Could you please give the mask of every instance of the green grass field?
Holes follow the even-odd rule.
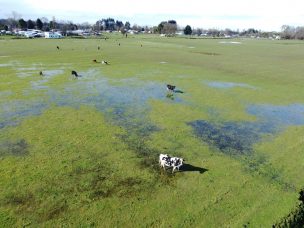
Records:
[[[303,154],[304,114],[304,42],[294,41],[240,39],[236,40],[172,38],[141,35],[125,38],[121,35],[110,34],[108,39],[0,39],[0,227],[75,227],[243,227],[269,227],[285,216],[298,205],[298,193],[303,186],[304,159]],[[185,158],[187,163],[182,170],[174,174],[161,170],[158,165],[158,156],[161,152]],[[176,92],[167,96],[166,83],[178,86]],[[92,59],[109,61],[110,65],[94,63]],[[72,77],[71,70],[75,70],[82,76],[77,79]],[[41,70],[45,76],[38,75]]]

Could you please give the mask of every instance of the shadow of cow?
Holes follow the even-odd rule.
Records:
[[[209,170],[204,168],[203,168],[184,163],[180,168],[179,171],[182,172],[196,172],[196,171],[200,173],[201,174],[202,174],[207,171]]]

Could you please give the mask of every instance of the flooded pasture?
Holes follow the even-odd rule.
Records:
[[[152,99],[162,100],[166,102],[182,102],[180,95],[176,94],[168,99],[167,92],[165,84],[152,81],[142,81],[137,78],[114,80],[110,80],[103,76],[99,71],[95,69],[79,72],[80,78],[75,80],[69,75],[64,77],[70,78],[65,84],[58,87],[49,84],[49,79],[56,76],[60,77],[65,71],[62,69],[43,70],[43,76],[37,75],[37,80],[31,81],[31,87],[27,91],[34,90],[41,91],[44,95],[44,99],[32,99],[25,102],[16,100],[9,101],[1,103],[0,120],[0,124],[1,128],[18,124],[24,118],[34,115],[38,115],[52,105],[63,106],[70,106],[78,109],[82,105],[91,106],[104,113],[110,121],[122,126],[135,128],[135,126],[148,125],[147,121],[145,120],[147,112],[149,111],[149,105],[148,101]],[[32,74],[33,67],[23,68],[26,74]],[[37,73],[37,69],[34,67],[35,73]],[[145,129],[151,129],[154,127],[149,127]]]
[[[262,140],[263,136],[270,134],[275,134],[290,126],[304,125],[304,105],[302,104],[280,105],[265,104],[261,105],[248,105],[247,110],[248,114],[255,115],[258,121],[250,122],[243,121],[237,122],[215,122],[204,120],[198,120],[187,123],[193,127],[195,135],[212,146],[224,153],[231,154],[247,154],[252,152],[254,144]]]

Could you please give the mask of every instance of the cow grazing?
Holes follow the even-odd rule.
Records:
[[[100,50],[100,46],[98,46],[98,50]]]
[[[160,154],[159,157],[159,163],[161,167],[164,167],[164,163],[165,161],[169,156],[166,154]]]
[[[174,92],[174,89],[177,87],[169,84],[167,84],[167,90],[171,92]]]
[[[57,47],[58,51],[60,49],[58,45]]]
[[[40,76],[44,76],[43,72],[41,70],[39,73]]]
[[[165,154],[160,154],[159,158],[159,162],[160,166],[166,169],[166,167],[173,167],[172,172],[173,174],[176,169],[179,170],[179,169],[183,164],[184,160],[183,158],[175,157],[170,157],[169,155]]]
[[[77,78],[82,76],[78,75],[76,71],[72,70],[71,73],[71,74],[75,76]]]
[[[92,61],[95,63],[100,63],[95,59]]]
[[[110,64],[106,61],[104,60],[100,63],[108,65]]]

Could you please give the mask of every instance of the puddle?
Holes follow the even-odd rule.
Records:
[[[19,100],[21,101],[12,101],[0,104],[1,111],[0,112],[0,129],[5,127],[8,126],[15,126],[24,118],[30,116],[36,115],[40,115],[44,109],[45,110],[48,106],[48,105],[42,102],[36,101],[38,100],[27,101],[23,101]]]
[[[15,66],[11,63],[3,63],[5,64],[0,64],[0,67],[10,67]]]
[[[262,136],[266,134],[272,133],[276,130],[272,126],[265,122],[232,122],[216,123],[210,122],[203,120],[198,120],[188,123],[188,124],[193,127],[195,134],[204,141],[210,145],[217,148],[222,152],[228,154],[248,154],[252,152],[252,145],[260,140]]]
[[[248,84],[242,83],[225,82],[215,81],[205,81],[206,84],[210,87],[224,89],[229,89],[237,87],[241,87],[251,89],[255,89],[257,88]]]
[[[161,61],[160,64],[167,64],[167,62],[165,61]]]
[[[218,43],[225,44],[243,44],[241,42],[233,41],[221,41]]]
[[[60,74],[63,74],[64,72],[64,70],[62,69],[56,69],[52,70],[43,70],[42,73],[43,71],[43,76],[50,77],[56,76]]]
[[[196,47],[191,46],[187,47],[190,49],[194,49]]]
[[[18,72],[17,71],[17,76],[23,78],[21,77],[26,77],[35,75],[40,76],[39,73],[41,70],[43,73],[43,77],[52,77],[61,74],[65,73],[64,72],[64,68],[63,70],[61,65],[61,69],[45,69],[45,68],[42,64],[38,64],[38,63],[36,64],[32,64],[32,66],[30,67],[21,67],[15,68]]]
[[[264,120],[274,125],[284,127],[294,125],[304,125],[304,105],[302,104],[292,104],[284,106],[282,105],[277,105],[264,104],[260,105],[251,105],[247,107],[247,112],[250,114],[254,115],[260,120]]]
[[[33,89],[40,90],[45,90],[49,88],[49,86],[45,85],[44,84],[48,82],[51,77],[56,76],[64,73],[64,70],[58,69],[60,70],[44,70],[43,72],[43,76],[38,75],[38,73],[36,72],[33,73],[37,74],[37,78],[41,78],[40,80],[36,81],[31,81],[31,85]]]
[[[0,95],[1,97],[5,97],[9,96],[13,94],[13,92],[9,90],[5,90],[7,91],[0,91]]]

